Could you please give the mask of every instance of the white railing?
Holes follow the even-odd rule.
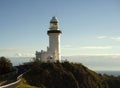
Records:
[[[17,87],[19,84],[23,75],[29,71],[31,70],[29,70],[25,72],[17,77],[17,81],[13,82],[3,86],[0,86],[0,88],[17,88]]]

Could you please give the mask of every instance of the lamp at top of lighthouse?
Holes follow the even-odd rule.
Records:
[[[48,29],[53,30],[59,30],[59,21],[58,20],[55,16],[51,18],[53,19],[50,20],[50,28]]]
[[[59,28],[59,22],[57,18],[58,17],[53,16],[55,17],[52,17],[51,21],[50,19],[50,27],[48,31],[47,32],[48,35],[52,33],[56,33],[61,34],[62,32]]]

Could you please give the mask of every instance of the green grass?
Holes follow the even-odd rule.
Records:
[[[36,88],[38,87],[32,86],[26,83],[25,79],[22,78],[22,79],[19,86],[17,87],[20,88]]]

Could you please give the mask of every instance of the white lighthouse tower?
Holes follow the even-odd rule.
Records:
[[[60,37],[62,32],[61,31],[59,28],[59,21],[58,20],[55,16],[51,18],[53,19],[50,20],[50,27],[48,31],[47,32],[47,33],[49,37],[49,48],[48,46],[47,51],[46,51],[41,50],[41,52],[37,52],[36,50],[36,56],[37,60],[38,58],[42,61],[46,62],[47,61],[53,62],[56,61],[60,61],[61,60],[60,47]]]
[[[62,59],[61,58],[60,51],[60,37],[62,32],[61,31],[59,28],[59,23],[57,18],[56,17],[52,17],[51,21],[50,22],[50,27],[47,33],[48,33],[49,39],[49,48],[50,52],[49,52],[51,56],[52,54],[53,59],[58,60]]]

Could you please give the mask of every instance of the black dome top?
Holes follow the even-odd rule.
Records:
[[[53,18],[50,20],[50,23],[58,23],[58,21],[57,17],[53,16],[55,17],[51,17]]]

